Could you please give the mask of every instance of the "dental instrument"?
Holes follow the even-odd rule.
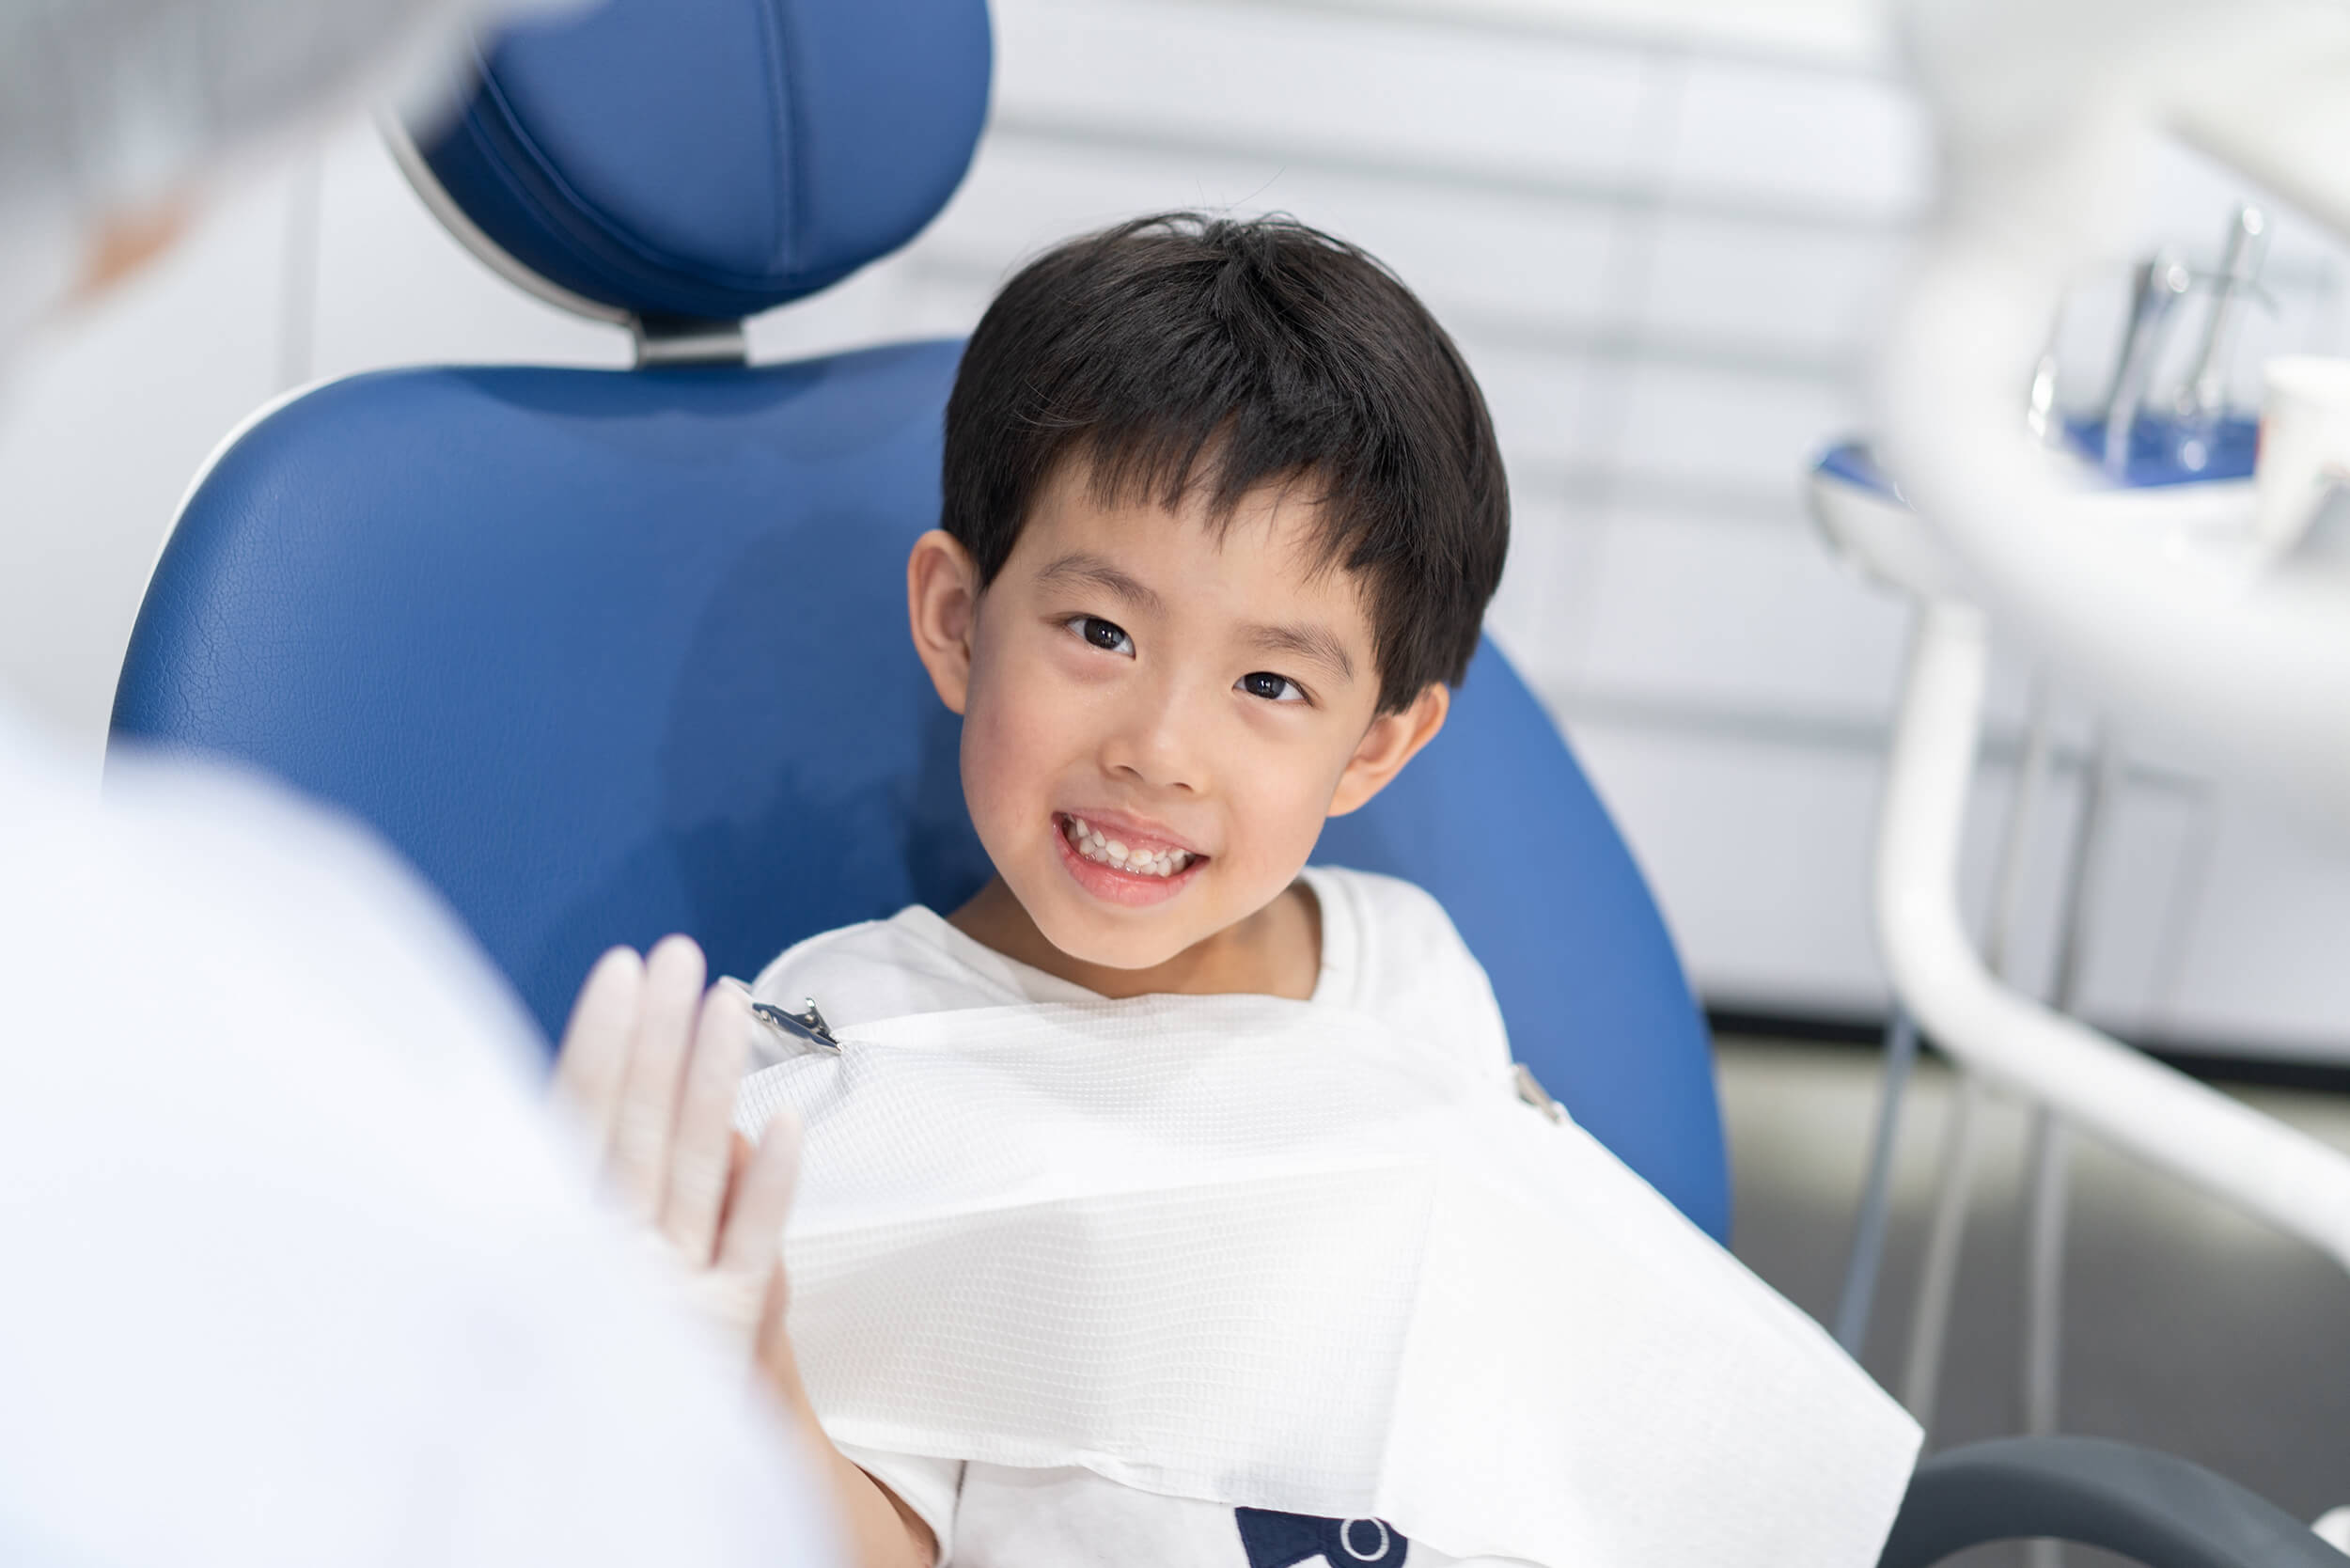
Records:
[[[2256,290],[2271,231],[2264,211],[2244,202],[2236,208],[2228,233],[2201,343],[2175,400],[2175,413],[2185,422],[2207,421],[2224,415],[2226,404],[2226,369],[2243,299]]]
[[[2140,263],[2134,274],[2130,313],[2097,433],[2099,458],[2107,478],[2126,483],[2133,451],[2133,437],[2173,320],[2174,308],[2193,285],[2186,265],[2167,253],[2159,253]]]

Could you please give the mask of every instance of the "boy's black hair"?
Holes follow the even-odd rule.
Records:
[[[1321,562],[1361,574],[1376,644],[1381,712],[1401,711],[1429,683],[1462,680],[1507,555],[1509,498],[1484,399],[1453,343],[1402,282],[1364,251],[1282,215],[1236,221],[1181,212],[1136,219],[1058,246],[1026,266],[992,303],[965,349],[947,412],[942,526],[973,555],[983,588],[1003,567],[1036,498],[1063,461],[1084,460],[1104,505],[1139,494],[1174,510],[1197,485],[1207,488],[1211,517],[1228,521],[1245,494],[1264,482],[1310,484],[1320,500]]]

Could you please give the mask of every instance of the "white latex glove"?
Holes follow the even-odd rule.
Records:
[[[657,944],[644,960],[624,947],[606,952],[591,971],[567,1025],[556,1074],[556,1090],[584,1121],[602,1164],[626,1207],[665,1240],[697,1304],[756,1354],[766,1355],[779,1336],[786,1295],[781,1266],[781,1233],[797,1173],[798,1128],[788,1117],[771,1123],[755,1152],[731,1126],[733,1102],[748,1054],[751,1021],[745,993],[727,983],[704,991],[705,960],[691,939],[675,934]]]
[[[784,1325],[788,1295],[780,1239],[797,1172],[799,1127],[789,1115],[773,1118],[755,1151],[732,1127],[733,1103],[750,1048],[749,995],[728,981],[705,991],[706,961],[691,939],[672,935],[656,944],[645,960],[624,948],[607,952],[589,974],[566,1029],[556,1075],[557,1091],[584,1119],[603,1166],[624,1201],[684,1268],[689,1296],[748,1349],[760,1375],[790,1413],[830,1481],[840,1520],[859,1568],[932,1568],[936,1538],[915,1513],[830,1443],[807,1398]]]

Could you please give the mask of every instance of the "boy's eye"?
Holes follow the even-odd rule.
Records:
[[[1122,628],[1103,619],[1089,616],[1078,616],[1071,619],[1066,624],[1090,645],[1104,651],[1131,655],[1135,651],[1131,637]]]
[[[1244,675],[1237,683],[1240,689],[1250,695],[1269,701],[1296,702],[1305,700],[1305,693],[1292,681],[1276,673],[1259,671]]]

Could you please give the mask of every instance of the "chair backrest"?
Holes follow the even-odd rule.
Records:
[[[956,720],[936,703],[903,631],[902,561],[937,514],[942,416],[960,345],[922,341],[776,366],[710,365],[631,369],[431,368],[363,374],[316,390],[262,419],[217,459],[181,512],[143,605],[116,700],[116,735],[244,758],[372,823],[440,887],[552,1033],[596,951],[682,929],[700,938],[719,969],[745,975],[799,936],[921,902],[950,909],[988,874],[960,797]],[[525,264],[573,294],[654,321],[725,320],[817,289],[903,242],[952,192],[983,118],[989,46],[981,0],[621,0],[583,17],[509,37],[489,57],[474,105],[418,161],[506,268]],[[1702,1226],[1727,1231],[1727,1183],[1706,1031],[1643,878],[1556,730],[1496,648],[1480,652],[1443,736],[1370,808],[1330,824],[1317,857],[1412,878],[1440,898],[1492,976],[1518,1054],[1574,1115]]]

